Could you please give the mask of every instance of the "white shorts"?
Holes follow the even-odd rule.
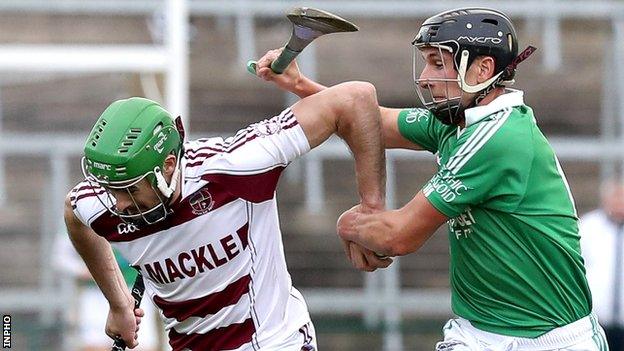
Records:
[[[536,338],[529,338],[513,337],[487,332],[476,328],[467,320],[462,318],[452,319],[447,322],[444,328],[444,341],[436,343],[436,351],[561,351],[565,350],[572,351],[609,351],[603,329],[598,323],[596,317],[593,313],[588,316],[562,327],[557,328]]]
[[[304,325],[296,332],[277,344],[273,345],[264,345],[259,349],[262,351],[318,351],[315,330],[312,322],[309,322]]]

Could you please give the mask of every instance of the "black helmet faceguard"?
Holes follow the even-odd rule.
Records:
[[[415,57],[418,53],[417,50],[426,47],[437,47],[442,55],[442,50],[449,52],[453,56],[454,68],[458,73],[457,77],[448,77],[444,79],[424,79],[417,78],[416,66],[414,64],[414,76],[419,97],[424,106],[432,112],[437,119],[446,124],[456,124],[460,122],[464,110],[476,104],[495,87],[513,83],[515,69],[507,69],[517,55],[518,49],[516,32],[509,18],[504,14],[495,10],[484,8],[462,8],[441,13],[431,17],[424,22],[412,43],[415,48]],[[433,99],[428,100],[424,98],[422,84],[426,86],[433,81],[449,83],[457,81],[463,93],[482,93],[465,106],[461,104],[461,97],[448,97],[442,101]],[[495,61],[495,73],[493,77],[483,83],[472,85],[466,84],[465,77],[467,69],[477,56],[492,56]]]

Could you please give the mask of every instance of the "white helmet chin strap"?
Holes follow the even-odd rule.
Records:
[[[487,88],[499,78],[504,72],[503,70],[486,81],[482,83],[474,85],[469,85],[466,81],[465,77],[467,69],[469,54],[468,50],[463,50],[461,53],[460,65],[458,69],[458,74],[460,78],[459,83],[462,90],[467,93],[476,93],[481,91]]]
[[[166,180],[160,168],[161,167],[155,167],[154,172],[156,180],[157,189],[165,196],[168,200],[175,191],[177,186],[180,173],[180,157],[181,153],[178,153],[178,158],[176,161],[176,166],[174,171],[172,175],[171,183],[168,185]]]
[[[180,172],[180,168],[177,164],[173,173],[171,183],[168,185],[166,180],[163,175],[160,167],[156,167],[154,170],[158,190],[167,198],[170,198],[176,189],[179,176]]]
[[[181,147],[176,156],[176,165],[174,171],[172,175],[171,183],[168,185],[166,180],[163,175],[160,167],[155,167],[154,172],[156,180],[156,184],[158,189],[165,197],[165,198],[169,199],[176,189],[180,175],[181,158],[182,154],[182,149]]]

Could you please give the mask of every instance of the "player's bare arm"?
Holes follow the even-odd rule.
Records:
[[[328,88],[327,87],[310,79],[301,73],[298,67],[296,60],[292,62],[282,74],[276,74],[271,70],[270,65],[281,53],[282,49],[269,50],[263,57],[258,60],[256,74],[263,79],[275,83],[280,89],[294,93],[302,99],[320,92]],[[383,135],[385,148],[400,148],[418,150],[422,150],[422,147],[408,140],[400,134],[397,123],[398,115],[402,109],[396,108],[391,108],[379,106],[380,117],[382,122],[381,127]]]
[[[110,244],[103,238],[94,233],[91,229],[85,226],[73,213],[69,196],[67,196],[65,203],[64,216],[67,229],[72,243],[83,259],[94,279],[109,303],[110,310],[106,326],[106,334],[112,337],[119,336],[125,341],[129,348],[133,348],[137,345],[136,334],[143,312],[140,308],[135,310],[133,299],[128,289],[114,257]]]
[[[342,214],[338,222],[338,233],[343,239],[355,242],[380,254],[391,256],[401,256],[417,251],[448,218],[437,210],[425,197],[420,191],[412,200],[400,209],[373,213],[366,213],[358,205]]]
[[[366,211],[373,212],[384,210],[385,204],[385,164],[384,149],[382,141],[380,121],[375,89],[371,84],[362,82],[347,82],[324,90],[317,94],[312,95],[296,103],[292,108],[293,112],[307,137],[311,148],[318,146],[334,133],[346,141],[354,155],[358,188],[362,206]],[[345,252],[350,260],[355,265],[362,269],[371,271],[377,268],[386,267],[390,264],[391,260],[379,260],[372,251],[363,249],[346,241],[344,243]]]
[[[373,209],[383,209],[385,205],[385,155],[381,135],[381,129],[375,89],[371,84],[362,82],[351,82],[338,85],[304,99],[293,105],[292,110],[308,139],[311,148],[318,146],[334,133],[346,141],[354,155],[359,193],[363,205]]]

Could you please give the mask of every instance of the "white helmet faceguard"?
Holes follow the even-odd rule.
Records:
[[[178,154],[178,158],[174,172],[170,184],[168,184],[159,167],[139,177],[122,182],[108,182],[100,180],[88,173],[86,165],[87,160],[83,157],[81,164],[84,177],[90,184],[98,199],[106,209],[126,223],[140,227],[157,223],[165,219],[172,212],[168,207],[169,201],[177,186],[178,180],[180,176],[180,154]],[[158,199],[158,204],[148,209],[141,209],[136,199],[129,189],[147,178],[152,190]],[[116,207],[116,200],[113,191],[124,191],[132,203],[131,213],[126,209],[122,211]],[[103,189],[103,194],[98,195],[98,189]],[[151,179],[155,179],[156,187],[154,187],[154,181]]]

